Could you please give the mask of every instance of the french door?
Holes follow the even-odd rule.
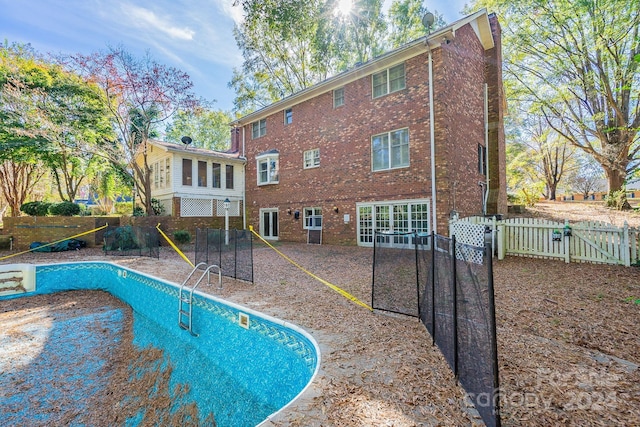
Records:
[[[278,238],[278,208],[270,208],[268,209],[260,209],[260,233],[263,238],[277,240]]]

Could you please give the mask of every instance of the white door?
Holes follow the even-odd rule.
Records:
[[[266,239],[278,239],[278,209],[277,208],[273,209],[260,209],[260,234]]]

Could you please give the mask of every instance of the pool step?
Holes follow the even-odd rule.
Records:
[[[206,275],[207,277],[207,284],[210,284],[210,273],[211,269],[216,268],[218,269],[218,275],[219,287],[221,287],[221,270],[219,266],[215,265],[208,265],[203,262],[201,262],[193,268],[191,272],[184,281],[180,287],[178,297],[179,301],[178,318],[178,323],[179,327],[190,332],[194,336],[199,336],[193,330],[193,324],[192,320],[193,310],[193,295],[194,291]],[[191,288],[187,285],[194,273],[204,267],[204,272]]]
[[[0,265],[0,296],[12,295],[17,294],[21,294],[35,291],[36,283],[35,266],[30,264],[9,264],[5,265]]]

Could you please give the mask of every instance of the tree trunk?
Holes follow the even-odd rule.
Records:
[[[550,185],[548,188],[548,200],[553,201],[557,200],[556,199],[556,196],[557,184],[553,184],[555,185]]]
[[[618,168],[612,168],[606,165],[602,165],[606,175],[608,182],[609,193],[613,192],[618,191],[622,189],[625,182],[626,177],[626,173],[622,173]]]

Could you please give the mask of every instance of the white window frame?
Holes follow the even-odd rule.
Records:
[[[266,119],[262,119],[252,123],[252,139],[256,139],[266,135]]]
[[[357,226],[357,245],[362,246],[373,247],[374,243],[375,232],[418,232],[422,237],[431,233],[430,210],[430,199],[423,199],[365,202],[356,204]],[[406,237],[399,236],[391,240],[395,246],[401,247],[411,244]],[[362,218],[363,211],[368,217]]]
[[[333,90],[333,107],[336,108],[340,107],[344,105],[344,87],[342,87]],[[340,93],[340,97],[335,96],[339,93]],[[338,104],[338,100],[340,101]]]
[[[166,188],[171,188],[171,175],[170,170],[171,158],[166,158],[165,161],[165,184]]]
[[[320,163],[320,155],[319,148],[315,148],[317,149],[308,150],[303,153],[303,165],[304,169],[308,169],[312,168],[319,167]]]
[[[410,147],[409,128],[401,128],[395,130],[371,136],[371,168],[373,172],[390,170],[395,169],[410,167]],[[374,147],[376,139],[380,140],[380,145],[386,148],[386,167],[376,167],[376,153],[381,150]],[[406,143],[401,141],[401,144],[394,143],[394,136],[401,134],[406,134]],[[400,150],[401,161],[394,164],[396,150]],[[402,153],[406,149],[406,162],[402,161]]]
[[[401,63],[377,73],[371,74],[372,98],[377,98],[402,90],[406,88],[406,69],[404,63]],[[402,84],[398,87],[392,88],[391,74],[402,67]],[[383,92],[376,94],[376,87],[375,82],[376,78],[380,78],[384,80],[384,84],[379,86],[383,88]]]
[[[257,175],[257,186],[276,184],[280,183],[279,182],[279,153],[272,153],[270,154],[263,155],[256,157]],[[264,181],[261,180],[263,170],[261,169],[261,165],[266,163],[266,180]]]
[[[292,123],[293,122],[292,115],[292,108],[289,108],[284,110],[284,125],[288,125]]]
[[[303,209],[303,229],[308,229],[309,227],[309,221],[310,217],[318,217],[322,218],[322,208],[320,207],[306,207],[304,208]],[[317,228],[317,225],[316,227],[313,228]]]

